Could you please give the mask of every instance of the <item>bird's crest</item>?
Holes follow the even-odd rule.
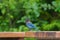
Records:
[[[27,17],[26,22],[30,22],[30,19],[28,18]]]

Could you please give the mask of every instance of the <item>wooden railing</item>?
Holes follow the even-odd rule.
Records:
[[[42,40],[42,39],[46,40],[49,39],[54,40],[52,39],[57,40],[59,39],[60,40],[60,32],[59,31],[57,32],[52,32],[54,31],[48,32],[50,31],[46,32],[47,31],[43,32],[44,31],[40,32],[0,32],[0,40],[24,40],[24,38],[28,38],[31,37],[39,39],[37,40]]]

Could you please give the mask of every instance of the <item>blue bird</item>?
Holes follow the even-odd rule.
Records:
[[[26,25],[29,29],[30,30],[35,29],[37,32],[38,28],[28,19],[26,21]]]

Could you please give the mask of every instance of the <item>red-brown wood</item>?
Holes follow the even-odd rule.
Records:
[[[0,32],[0,38],[20,38],[17,40],[24,40],[25,37],[29,38],[27,37],[32,37],[40,39],[59,39],[60,37],[60,32],[59,31],[53,32],[49,31],[51,32],[47,32],[43,31],[45,32],[41,31],[43,32]]]
[[[8,37],[13,37],[11,38],[16,37],[24,37],[25,36],[25,32],[0,32],[0,38],[3,37],[3,38]]]

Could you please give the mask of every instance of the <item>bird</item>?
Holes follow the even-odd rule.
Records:
[[[26,19],[26,25],[29,29],[30,32],[32,29],[35,29],[37,32],[38,28],[28,19]]]

